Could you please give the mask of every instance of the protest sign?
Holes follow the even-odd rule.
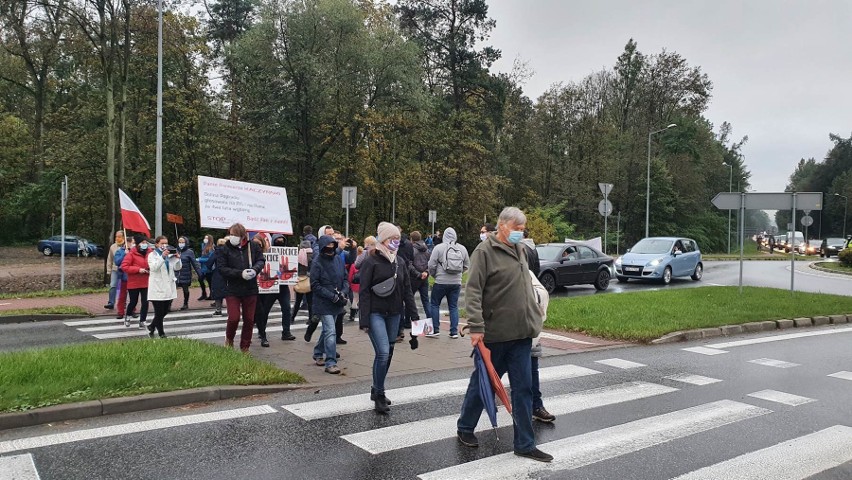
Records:
[[[285,188],[202,176],[198,176],[199,207],[202,227],[226,229],[235,223],[241,223],[250,231],[261,231],[293,235],[293,230],[287,196]]]
[[[271,247],[269,252],[264,253],[265,264],[263,269],[258,277],[259,294],[278,293],[280,285],[288,286],[297,284],[297,271],[298,265],[297,263],[298,247]]]

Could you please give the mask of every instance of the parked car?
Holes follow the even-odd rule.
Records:
[[[536,247],[541,266],[539,279],[548,292],[552,293],[557,287],[582,284],[591,284],[598,290],[606,290],[610,282],[614,259],[594,248],[577,242],[539,244]]]
[[[87,245],[87,249],[84,253],[84,256],[91,256],[104,257],[104,250],[102,246],[90,242],[84,238],[76,236],[65,235],[65,255],[77,255],[78,251],[78,240],[83,240]],[[50,256],[55,253],[59,254],[61,251],[62,239],[62,235],[55,235],[47,239],[39,241],[37,245],[37,249],[46,256]]]
[[[632,279],[643,279],[656,280],[668,285],[673,277],[690,277],[697,282],[703,277],[703,266],[700,249],[694,240],[680,237],[649,237],[641,240],[626,253],[615,261],[616,276],[620,282],[626,282]]]
[[[830,237],[822,240],[819,251],[819,253],[822,257],[827,258],[833,255],[838,255],[840,251],[844,249],[846,244],[846,240],[842,238],[838,237]]]

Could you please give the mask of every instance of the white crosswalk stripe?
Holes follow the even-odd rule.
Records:
[[[845,371],[841,371],[828,375],[830,377],[842,379],[847,380],[852,380],[852,372]]]
[[[772,390],[764,390],[747,395],[750,397],[761,399],[768,401],[779,403],[790,406],[797,406],[816,401],[816,400],[809,398],[783,392]]]
[[[790,368],[795,367],[800,365],[798,364],[774,359],[762,358],[749,361],[749,363],[778,368]]]
[[[852,428],[845,426],[834,426],[815,433],[800,437],[714,465],[678,477],[674,480],[715,480],[722,479],[755,480],[771,479],[776,480],[803,480],[814,475],[843,464],[852,460]]]
[[[609,366],[622,369],[629,369],[638,368],[646,366],[646,365],[639,363],[621,359],[617,358],[611,358],[613,359],[608,359],[596,361],[598,363]]]
[[[582,467],[730,424],[768,414],[770,410],[730,400],[722,400],[647,418],[543,444],[539,447],[555,457],[552,463],[534,462],[509,453],[501,454],[427,473],[419,476],[422,480],[465,479],[514,479],[534,478],[539,472],[572,470]]]
[[[728,353],[728,351],[712,348],[702,347],[695,347],[683,348],[682,350],[695,353],[712,356],[713,355],[718,355]]]
[[[679,382],[695,385],[701,386],[721,382],[722,380],[704,376],[682,373],[684,374],[678,374],[665,377],[667,379]]]
[[[372,454],[377,454],[423,444],[441,439],[455,437],[458,414],[447,416],[414,422],[342,436],[342,438]],[[562,415],[664,394],[677,391],[677,389],[645,382],[631,382],[622,384],[552,397],[545,398],[544,402],[551,414]],[[512,425],[512,417],[502,408],[498,413],[498,426]],[[484,413],[477,427],[477,431],[491,429],[491,423]]]

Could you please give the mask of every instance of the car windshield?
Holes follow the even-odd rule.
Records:
[[[846,241],[842,238],[828,238],[826,241],[828,245],[835,245],[844,244],[845,242]]]
[[[536,247],[536,249],[540,258],[550,260],[556,259],[561,256],[561,254],[565,247],[560,245],[540,245]]]
[[[671,240],[657,239],[651,239],[647,238],[639,241],[630,251],[630,253],[645,254],[665,254],[671,252],[673,241]]]

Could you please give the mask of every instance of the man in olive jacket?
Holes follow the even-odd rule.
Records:
[[[542,320],[529,274],[525,248],[521,243],[526,222],[525,214],[516,207],[507,207],[500,214],[497,230],[478,245],[471,256],[471,265],[465,295],[471,341],[474,347],[482,341],[490,350],[493,366],[500,377],[507,371],[510,379],[514,425],[514,454],[549,463],[553,457],[537,449],[532,423],[531,351],[532,339],[540,333]],[[479,373],[474,370],[465,396],[457,425],[459,442],[467,446],[478,447],[478,441],[473,432],[482,413],[483,403],[479,391]]]

